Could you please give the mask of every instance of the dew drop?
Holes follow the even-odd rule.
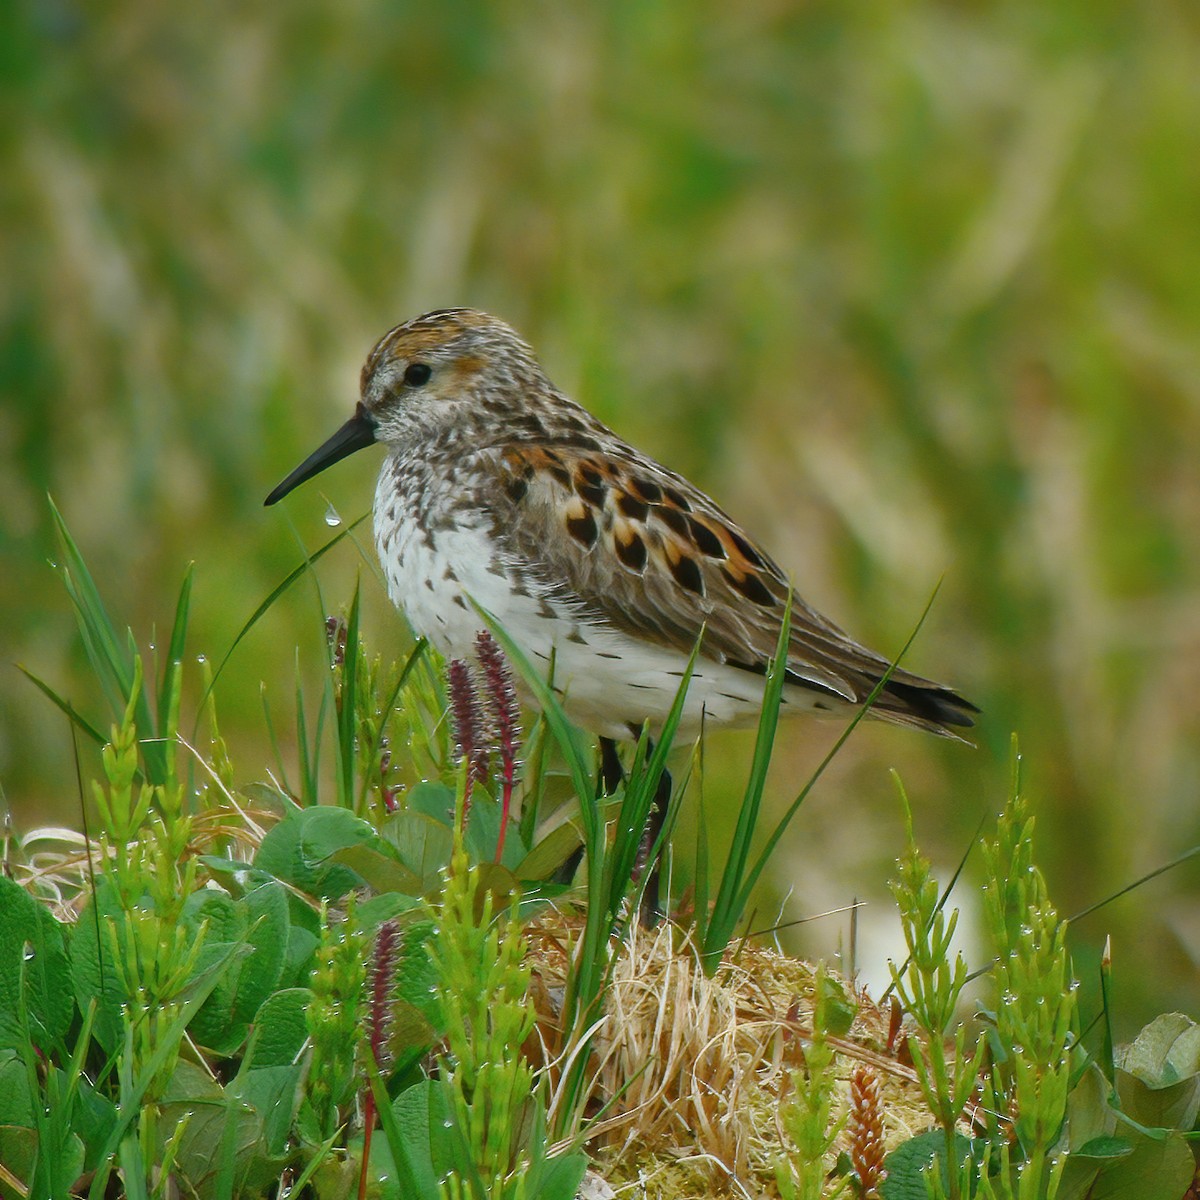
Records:
[[[198,665],[202,666],[206,663],[207,659],[205,654],[198,655],[196,660]]]
[[[330,502],[325,513],[325,523],[331,527],[337,527],[342,523],[342,519]]]

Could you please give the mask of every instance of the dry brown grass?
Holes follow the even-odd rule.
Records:
[[[779,1112],[790,1091],[792,1072],[803,1063],[803,1042],[811,1033],[813,971],[809,965],[760,946],[745,945],[727,959],[713,979],[706,978],[687,933],[667,924],[652,932],[635,928],[618,955],[607,1012],[597,1032],[590,1082],[588,1149],[599,1170],[621,1196],[774,1196],[774,1168],[787,1144]],[[912,1070],[887,1051],[889,1017],[863,993],[846,984],[859,1009],[847,1038],[830,1038],[838,1052],[838,1112],[847,1110],[854,1068],[868,1062],[880,1080],[885,1145],[888,1150],[930,1125]],[[570,955],[578,943],[581,919],[551,912],[529,928],[541,1044],[550,1060],[563,1052],[559,1011]]]

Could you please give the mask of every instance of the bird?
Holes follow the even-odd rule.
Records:
[[[699,649],[676,736],[692,740],[704,727],[751,726],[760,718],[767,670],[790,605],[790,631],[780,712],[848,717],[856,712],[892,665],[887,658],[861,645],[796,594],[787,575],[765,549],[698,486],[628,443],[552,383],[529,345],[504,321],[474,308],[450,308],[427,312],[392,328],[374,345],[361,371],[359,403],[349,420],[268,494],[266,506],[351,454],[378,442],[386,450],[373,500],[374,540],[390,598],[414,629],[448,658],[470,657],[486,610],[548,678],[571,721],[600,737],[603,787],[610,792],[620,777],[616,743],[662,730],[697,642]],[[868,710],[871,717],[949,737],[973,725],[978,708],[949,686],[895,668]],[[654,813],[659,826],[665,805],[661,780]]]

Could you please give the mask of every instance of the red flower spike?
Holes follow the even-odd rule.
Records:
[[[367,1049],[381,1075],[385,1074],[392,1061],[390,1039],[393,1021],[393,993],[399,944],[399,930],[396,921],[386,921],[380,927],[376,935],[369,973],[367,1015]],[[358,1195],[360,1200],[366,1200],[370,1147],[376,1116],[373,1092],[368,1078],[363,1102],[364,1122],[364,1143]]]
[[[481,753],[486,765],[486,750],[481,748],[480,726],[482,722],[476,691],[466,661],[455,659],[448,664],[447,675],[453,725],[460,761],[466,760],[472,765],[466,776],[463,807],[464,828],[468,816],[474,783],[480,778]]]
[[[476,638],[476,651],[484,676],[485,692],[500,744],[502,787],[502,813],[495,860],[498,864],[502,857],[514,787],[517,750],[520,740],[519,708],[511,669],[498,644],[489,632],[485,630],[479,632]]]

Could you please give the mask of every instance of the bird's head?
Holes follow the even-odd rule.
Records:
[[[470,437],[479,420],[501,421],[520,412],[529,395],[537,394],[547,386],[532,351],[507,324],[484,313],[469,309],[449,309],[426,313],[390,330],[375,345],[362,368],[360,399],[353,417],[272,491],[264,503],[274,504],[294,488],[356,451],[378,441],[394,449],[413,449],[444,436]]]

